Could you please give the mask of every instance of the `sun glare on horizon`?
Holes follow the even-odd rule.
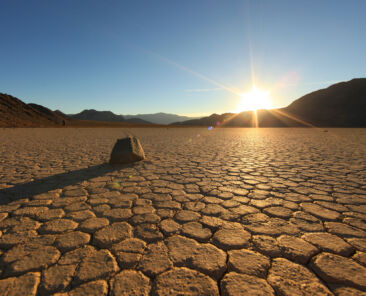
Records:
[[[268,109],[272,108],[272,103],[270,97],[270,92],[268,91],[263,90],[259,89],[255,86],[253,86],[252,90],[246,93],[241,94],[242,99],[241,100],[236,110],[237,112],[250,111],[256,111],[260,109]]]

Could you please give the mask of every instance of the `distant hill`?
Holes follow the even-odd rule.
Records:
[[[64,127],[146,127],[153,126],[152,124],[137,118],[133,119],[124,119],[123,116],[116,115],[108,111],[85,110],[79,114],[81,119],[70,117],[59,110],[53,111],[41,105],[31,103],[27,104],[15,97],[7,94],[0,93],[0,127]]]
[[[329,86],[328,88],[319,90],[308,94],[298,99],[285,108],[287,112],[296,116],[301,119],[306,120],[315,125],[342,126],[366,126],[366,78],[358,78],[346,82],[342,82]]]
[[[36,127],[57,126],[61,126],[65,125],[68,120],[67,117],[59,113],[53,111],[40,105],[34,104],[26,104],[17,98],[7,94],[0,93],[0,127]]]
[[[265,127],[306,126],[350,127],[366,127],[366,78],[358,78],[347,82],[343,82],[332,85],[327,88],[310,93],[296,100],[285,108],[257,111],[257,120],[258,126]],[[250,111],[246,111],[238,114],[230,113],[220,114],[222,115],[215,114],[199,119],[172,123],[176,125],[211,126],[221,125],[230,126],[240,126],[244,127],[255,126],[255,120],[254,112]]]
[[[207,117],[199,119],[182,122],[173,123],[172,125],[199,126],[216,126],[239,127],[251,127],[255,126],[264,127],[284,127],[291,126],[295,127],[300,126],[304,126],[301,122],[292,119],[287,116],[283,115],[282,109],[278,109],[274,110],[258,110],[256,119],[253,111],[248,111],[239,113],[235,113],[213,114]]]
[[[25,127],[78,126],[82,127],[95,126],[117,127],[122,126],[152,126],[151,122],[155,124],[169,124],[189,126],[226,126],[249,127],[257,125],[261,127],[286,127],[309,126],[348,127],[366,127],[366,78],[358,78],[347,82],[343,82],[332,85],[327,88],[310,93],[296,100],[288,106],[284,108],[268,110],[259,110],[256,117],[252,111],[248,111],[237,114],[232,113],[216,114],[197,119],[193,119],[189,117],[163,113],[131,115],[117,115],[110,111],[85,110],[77,114],[67,115],[58,110],[53,111],[43,106],[31,103],[27,104],[15,97],[4,93],[0,93],[0,127]]]
[[[65,114],[59,110],[55,110],[54,112],[59,116],[66,120],[70,120],[70,118]]]
[[[111,122],[120,122],[139,123],[149,124],[151,123],[147,121],[139,118],[125,118],[124,116],[115,114],[113,112],[109,111],[99,111],[92,109],[87,109],[89,110],[84,110],[81,112],[77,114],[70,114],[67,116],[73,119],[84,120],[98,121]]]
[[[123,115],[126,119],[135,118],[139,118],[146,121],[157,124],[170,124],[174,122],[180,122],[194,119],[198,119],[200,117],[194,117],[182,116],[174,114],[165,113],[159,112],[161,113],[147,114],[127,115]]]

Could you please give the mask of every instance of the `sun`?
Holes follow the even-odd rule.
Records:
[[[245,93],[241,95],[242,98],[237,108],[237,112],[250,111],[256,111],[260,109],[268,109],[272,108],[272,105],[270,97],[270,92],[266,91],[256,88],[256,86],[253,86],[252,90],[249,92]]]

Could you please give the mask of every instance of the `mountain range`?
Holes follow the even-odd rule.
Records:
[[[315,91],[304,96],[296,100],[286,107],[277,109],[267,110],[259,110],[255,113],[251,111],[242,112],[238,114],[233,113],[215,114],[199,119],[172,123],[176,125],[201,126],[215,126],[219,125],[245,127],[255,126],[264,127],[280,127],[317,126],[340,127],[366,127],[366,78],[358,78],[346,82],[342,82],[332,85],[327,88]]]
[[[93,109],[87,109],[75,114],[67,114],[71,119],[85,120],[116,122],[142,123],[147,124],[164,124],[162,125],[170,124],[174,122],[180,122],[194,119],[198,119],[198,117],[194,117],[182,116],[174,114],[162,113],[148,114],[126,115],[118,115],[110,111],[97,111]]]
[[[126,115],[123,115],[126,119],[137,118],[156,124],[170,124],[176,122],[180,122],[190,120],[198,119],[201,117],[191,117],[172,114],[160,112],[159,113],[149,114]]]
[[[151,126],[151,124],[139,119],[135,119],[121,120],[121,118],[111,112],[101,112],[93,110],[85,110],[80,114],[85,117],[80,120],[77,118],[72,118],[58,110],[53,111],[41,105],[31,103],[27,104],[15,97],[4,93],[0,93],[0,127],[80,127],[95,127],[99,126],[108,127],[145,126]],[[98,115],[100,112],[107,121],[100,121]]]
[[[312,92],[296,100],[284,108],[242,112],[237,114],[233,113],[215,114],[197,119],[171,114],[164,113],[129,115],[117,115],[110,111],[85,110],[77,114],[67,115],[58,110],[53,111],[43,106],[35,104],[26,104],[17,98],[0,92],[0,127],[37,127],[60,126],[124,126],[128,125],[155,126],[151,123],[170,124],[177,126],[229,126],[248,127],[252,126],[267,127],[280,127],[317,126],[340,127],[366,127],[366,78],[358,78],[346,82],[342,82],[332,85],[327,88]]]
[[[26,104],[17,98],[7,94],[0,93],[0,127],[37,127],[60,126],[65,125],[66,121],[68,120],[66,115],[64,115],[60,110],[53,111],[47,108],[40,105],[34,104]]]
[[[129,115],[124,116],[115,114],[110,111],[99,111],[92,109],[88,109],[76,114],[65,114],[58,110],[53,111],[41,105],[31,103],[27,104],[15,97],[4,93],[0,93],[0,127],[35,127],[70,126],[132,126],[134,125],[147,126],[171,123],[175,121],[181,121],[195,118],[164,113],[148,114],[139,114],[135,116]],[[145,120],[146,118],[152,121]]]
[[[113,112],[109,111],[99,111],[92,109],[87,109],[77,114],[68,114],[67,116],[72,119],[83,120],[99,121],[108,122],[121,122],[138,123],[151,124],[151,123],[142,119],[133,117],[127,118],[121,115],[114,114]]]

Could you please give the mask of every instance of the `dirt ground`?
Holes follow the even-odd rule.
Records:
[[[202,128],[29,128],[25,129],[0,129],[0,295],[274,295],[366,295],[366,129],[340,129],[286,128],[280,129]],[[146,154],[146,160],[129,165],[111,167],[107,162],[116,139],[135,134],[140,139]]]

